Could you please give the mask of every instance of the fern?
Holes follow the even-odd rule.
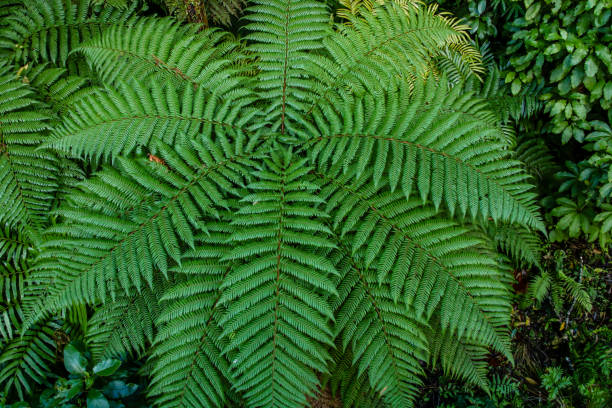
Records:
[[[179,20],[186,20],[192,23],[200,23],[207,27],[211,22],[216,25],[230,26],[233,20],[241,15],[246,4],[246,0],[164,0],[164,2],[171,12],[176,15]]]
[[[24,64],[30,61],[39,62],[48,61],[61,66],[66,66],[71,50],[83,41],[96,35],[111,24],[116,23],[126,22],[134,10],[136,3],[130,9],[122,10],[111,8],[91,8],[91,0],[33,0],[22,1],[20,7],[14,9],[3,21],[7,27],[0,32],[0,48],[10,53],[15,63]]]
[[[113,301],[98,306],[88,322],[87,335],[87,340],[95,362],[107,357],[122,355],[126,353],[141,354],[145,352],[147,345],[153,341],[154,329],[154,324],[158,317],[160,307],[158,297],[163,287],[162,282],[155,282],[151,288],[145,287],[137,294],[130,296],[121,294]]]
[[[193,25],[180,25],[170,19],[161,19],[144,18],[131,21],[130,25],[114,25],[105,30],[101,35],[81,44],[73,51],[85,56],[100,78],[107,83],[113,83],[122,78],[133,77],[161,81],[174,81],[176,85],[188,85],[196,88],[227,81],[227,88],[213,88],[218,95],[230,94],[241,85],[234,65],[245,57],[238,50],[238,43],[232,40],[228,34],[215,30],[200,31]]]
[[[534,277],[529,284],[527,294],[526,301],[530,301],[535,300],[538,307],[548,295],[556,312],[560,313],[568,300],[571,303],[575,304],[585,311],[590,311],[592,308],[592,302],[591,297],[584,286],[581,282],[582,278],[576,280],[564,272],[564,263],[565,255],[563,251],[556,251],[555,255],[556,261],[556,269],[551,273],[544,271],[541,274]],[[573,308],[573,304],[569,309],[568,314],[568,318]]]
[[[4,210],[0,213],[0,223],[12,226],[21,225],[26,226],[33,234],[44,226],[57,185],[57,159],[52,152],[36,149],[50,130],[52,114],[45,105],[35,99],[34,90],[11,74],[12,66],[4,64],[0,66],[0,160],[0,183],[1,187],[0,204]]]
[[[13,230],[5,226],[3,229],[0,229],[0,257],[4,262],[8,262],[16,266],[27,259],[30,251],[32,250],[32,246],[23,230]]]
[[[443,72],[450,78],[452,83],[457,83],[472,77],[479,78],[484,71],[479,51],[468,39],[467,33],[469,26],[457,24],[447,13],[437,13],[437,6],[433,3],[428,10],[436,14],[436,17],[452,26],[459,33],[463,34],[451,39],[445,44],[436,48],[432,48],[428,50],[432,59],[432,65],[424,72],[431,72],[435,74],[439,71]],[[337,11],[337,16],[347,21],[346,25],[352,25],[355,17],[366,16],[370,13],[377,12],[376,6],[387,4],[394,4],[410,17],[416,9],[417,10],[424,5],[420,0],[339,0],[340,7]]]
[[[0,368],[0,377],[7,391],[21,395],[44,377],[46,356],[33,366],[27,358],[59,316],[79,325],[96,357],[128,353],[148,357],[149,393],[159,407],[216,407],[238,404],[254,407],[302,407],[328,386],[349,406],[411,406],[418,394],[424,365],[440,365],[448,374],[488,388],[481,361],[490,348],[510,357],[508,329],[510,310],[508,259],[496,252],[499,246],[520,262],[535,262],[535,231],[544,229],[528,176],[514,156],[495,110],[460,83],[454,86],[444,75],[424,75],[440,50],[466,37],[459,24],[429,8],[386,5],[352,20],[350,25],[331,25],[325,4],[310,0],[255,0],[247,10],[244,45],[222,32],[150,17],[126,19],[131,10],[88,5],[95,35],[67,43],[49,36],[45,54],[26,56],[33,66],[6,68],[6,80],[26,102],[8,106],[17,123],[31,117],[35,133],[27,147],[37,158],[49,154],[53,187],[40,205],[16,200],[18,188],[0,190],[0,202],[14,210],[2,218],[10,232],[46,229],[27,239],[33,249],[19,304],[20,315],[7,330],[25,334],[6,354],[12,365]],[[89,70],[75,71],[57,49],[70,48],[69,57],[86,63]],[[57,2],[49,6],[74,11],[75,3]],[[20,148],[23,137],[15,137],[5,150]],[[29,175],[32,168],[18,163],[14,170]],[[10,246],[12,264],[24,256]],[[88,322],[83,321],[87,304],[95,310]],[[46,103],[28,97],[36,88]],[[3,138],[15,128],[3,128]]]

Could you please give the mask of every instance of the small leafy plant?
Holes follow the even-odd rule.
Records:
[[[69,374],[68,378],[61,378],[57,379],[54,386],[42,392],[40,399],[40,408],[66,408],[84,406],[88,408],[118,408],[125,407],[123,400],[139,392],[139,385],[132,383],[125,383],[126,374],[120,371],[121,361],[117,359],[104,359],[94,364],[91,360],[91,354],[85,349],[83,343],[74,342],[65,346],[63,354],[65,368]]]

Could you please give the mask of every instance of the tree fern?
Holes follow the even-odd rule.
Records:
[[[129,25],[114,25],[105,30],[101,35],[79,45],[74,51],[87,57],[88,62],[92,65],[97,75],[107,83],[113,83],[122,78],[131,77],[161,81],[173,81],[178,85],[185,84],[196,88],[227,81],[227,87],[223,89],[215,86],[214,90],[218,95],[229,94],[240,85],[240,78],[235,75],[236,62],[246,57],[238,51],[239,43],[232,40],[230,35],[213,29],[201,31],[192,25],[180,25],[170,19],[143,18],[131,21]]]
[[[430,48],[429,51],[432,61],[426,72],[431,72],[435,74],[439,71],[444,72],[455,83],[466,80],[474,76],[478,78],[484,71],[479,51],[469,40],[467,35],[459,35],[446,43],[435,48]],[[347,21],[350,26],[357,16],[365,16],[376,11],[376,6],[392,3],[404,11],[409,16],[424,4],[419,0],[338,0],[341,7],[337,11],[337,16]],[[458,33],[467,33],[469,26],[456,24],[446,13],[437,13],[437,18],[447,22],[455,28]],[[432,3],[430,10],[436,14],[436,4]]]
[[[27,259],[32,246],[23,229],[14,230],[6,226],[2,229],[0,229],[0,259],[16,266]]]
[[[30,61],[39,62],[48,61],[61,66],[66,65],[70,52],[81,42],[98,34],[112,23],[126,22],[133,11],[136,4],[130,9],[123,10],[112,8],[91,7],[91,0],[32,0],[21,2],[21,6],[13,10],[4,20],[7,27],[0,32],[0,47],[9,52],[16,63],[24,64]]]
[[[0,182],[1,188],[0,203],[3,209],[0,215],[0,223],[12,226],[18,225],[25,226],[33,233],[44,226],[57,186],[57,160],[54,154],[48,151],[36,149],[48,134],[51,124],[52,114],[46,106],[37,100],[33,89],[16,78],[11,73],[12,67],[3,63],[0,67],[0,157]]]
[[[448,373],[487,388],[481,360],[490,348],[510,357],[508,331],[510,311],[508,261],[496,252],[498,247],[520,260],[532,261],[533,233],[544,228],[526,172],[514,157],[494,111],[486,101],[442,76],[424,74],[436,52],[466,36],[454,20],[442,18],[431,8],[386,5],[351,21],[351,26],[331,24],[325,4],[310,0],[255,0],[247,11],[243,45],[225,34],[152,17],[126,19],[131,10],[88,5],[95,34],[71,43],[49,36],[45,54],[15,53],[14,60],[30,59],[34,66],[6,68],[7,95],[15,86],[26,103],[6,107],[18,124],[31,117],[32,155],[49,155],[53,185],[43,207],[16,200],[18,188],[0,190],[0,202],[12,211],[1,219],[13,231],[47,227],[31,241],[37,255],[31,262],[19,309],[23,313],[10,329],[25,333],[0,377],[8,392],[25,393],[28,381],[40,381],[46,368],[25,358],[58,315],[81,321],[85,304],[94,309],[84,331],[96,357],[127,352],[148,357],[151,377],[148,395],[161,407],[219,407],[235,403],[253,407],[304,407],[326,384],[352,406],[410,406],[418,395],[425,364],[439,365]],[[86,63],[89,70],[76,72],[65,62],[74,57]],[[40,90],[47,104],[27,98],[33,86]],[[48,6],[76,10],[82,3],[55,2]],[[511,245],[508,231],[520,231],[521,242]],[[346,367],[347,379],[332,378]],[[30,175],[30,167],[19,165],[16,170]],[[5,146],[22,146],[22,136]],[[15,133],[10,126],[1,135]]]
[[[164,0],[164,2],[171,12],[181,20],[186,20],[192,23],[199,23],[206,27],[211,23],[217,25],[230,26],[233,20],[240,16],[246,5],[246,0]]]

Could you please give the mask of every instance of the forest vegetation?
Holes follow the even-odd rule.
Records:
[[[612,260],[612,0],[18,0],[0,1],[0,408],[392,407],[612,407]]]

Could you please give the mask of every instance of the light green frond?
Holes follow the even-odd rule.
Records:
[[[329,17],[324,3],[311,0],[254,0],[252,6],[247,9],[249,23],[245,28],[250,31],[246,38],[251,43],[249,50],[258,55],[258,64],[260,71],[258,78],[258,90],[261,101],[266,101],[266,120],[270,125],[272,131],[277,131],[283,134],[289,130],[294,131],[305,125],[303,114],[306,107],[303,100],[303,94],[308,92],[310,87],[315,84],[316,73],[309,70],[306,64],[312,54],[306,53],[320,49],[323,45],[322,41],[330,32]]]
[[[336,292],[331,277],[337,273],[332,263],[319,252],[332,246],[329,229],[320,221],[326,215],[316,192],[318,186],[304,177],[310,170],[303,159],[291,160],[291,153],[285,152],[266,160],[266,168],[255,173],[256,179],[247,186],[251,193],[243,197],[241,206],[232,219],[235,230],[227,241],[234,247],[223,259],[241,263],[232,269],[222,284],[223,294],[219,302],[228,309],[221,321],[224,337],[229,342],[224,352],[233,351],[232,366],[233,385],[253,407],[284,407],[305,405],[307,395],[312,395],[318,384],[317,372],[326,372],[330,357],[326,349],[334,343],[329,322],[334,316],[328,301]],[[314,207],[318,218],[309,210]]]
[[[518,162],[511,159],[497,130],[484,124],[474,115],[464,113],[477,108],[470,94],[461,94],[458,86],[450,92],[444,82],[438,84],[431,80],[417,86],[412,93],[405,84],[397,90],[383,95],[358,97],[345,96],[336,109],[329,108],[314,113],[320,135],[308,142],[308,152],[322,173],[336,174],[346,172],[351,163],[356,165],[356,176],[360,176],[366,168],[371,167],[374,187],[388,181],[391,191],[400,188],[406,197],[410,198],[413,191],[426,203],[430,199],[437,211],[443,202],[452,215],[458,210],[463,216],[467,213],[488,223],[490,217],[495,221],[503,221],[545,231],[527,175]]]
[[[227,221],[208,224],[209,233],[197,236],[195,248],[185,253],[180,266],[173,269],[177,274],[176,283],[167,290],[161,299],[163,306],[157,324],[160,328],[155,340],[155,346],[152,356],[155,362],[149,391],[150,395],[155,397],[157,406],[162,408],[197,407],[222,407],[227,401],[226,391],[229,387],[230,373],[230,364],[222,353],[222,349],[228,342],[221,339],[222,329],[220,322],[223,310],[220,306],[221,285],[232,263],[219,261],[231,248],[226,244],[232,228]]]
[[[47,150],[37,148],[45,139],[49,131],[52,117],[46,106],[37,100],[33,89],[14,76],[11,65],[0,64],[0,209],[0,222],[12,226],[20,224],[26,225],[32,233],[43,228],[57,188],[57,158]]]
[[[174,149],[162,143],[158,146],[161,163],[121,158],[117,160],[121,171],[109,167],[82,184],[80,189],[67,196],[67,204],[56,211],[64,221],[49,229],[45,241],[40,247],[44,250],[35,266],[33,279],[40,283],[34,290],[40,293],[40,302],[30,305],[27,322],[32,322],[44,311],[60,310],[74,303],[93,303],[119,292],[132,293],[152,284],[158,270],[166,277],[172,265],[180,265],[182,252],[187,248],[194,248],[194,237],[200,232],[207,233],[206,220],[219,217],[219,209],[227,208],[226,194],[236,194],[252,164],[247,157],[253,153],[240,149],[238,141],[235,151],[223,151],[221,147],[206,137],[187,145],[179,145]]]
[[[135,150],[143,148],[157,155],[157,142],[161,141],[168,145],[183,144],[201,134],[208,136],[215,135],[219,137],[244,138],[249,131],[246,124],[256,112],[248,107],[249,100],[239,97],[248,94],[249,90],[240,90],[235,98],[225,99],[209,94],[204,87],[178,89],[170,83],[164,85],[156,81],[145,83],[133,80],[128,83],[121,82],[117,88],[108,87],[79,102],[63,119],[62,125],[55,130],[53,140],[49,142],[48,146],[65,152],[77,157],[110,159],[120,155],[127,155]]]
[[[124,9],[94,7],[91,0],[28,0],[22,2],[21,6],[12,9],[10,15],[3,20],[7,26],[0,32],[0,48],[9,53],[16,63],[23,64],[30,62],[51,62],[60,66],[66,66],[71,50],[75,48],[82,42],[98,34],[109,25],[115,23],[125,23],[133,13],[137,4],[135,1],[132,7]]]
[[[246,57],[239,51],[239,43],[231,38],[230,34],[214,29],[201,31],[195,25],[181,25],[171,19],[142,18],[137,20],[131,20],[129,26],[122,24],[113,25],[104,30],[102,34],[80,45],[73,51],[84,55],[99,77],[105,82],[110,84],[131,77],[163,83],[171,80],[177,86],[203,87],[220,96],[230,95],[239,92],[239,88],[244,85],[239,73],[250,66],[237,64]]]

